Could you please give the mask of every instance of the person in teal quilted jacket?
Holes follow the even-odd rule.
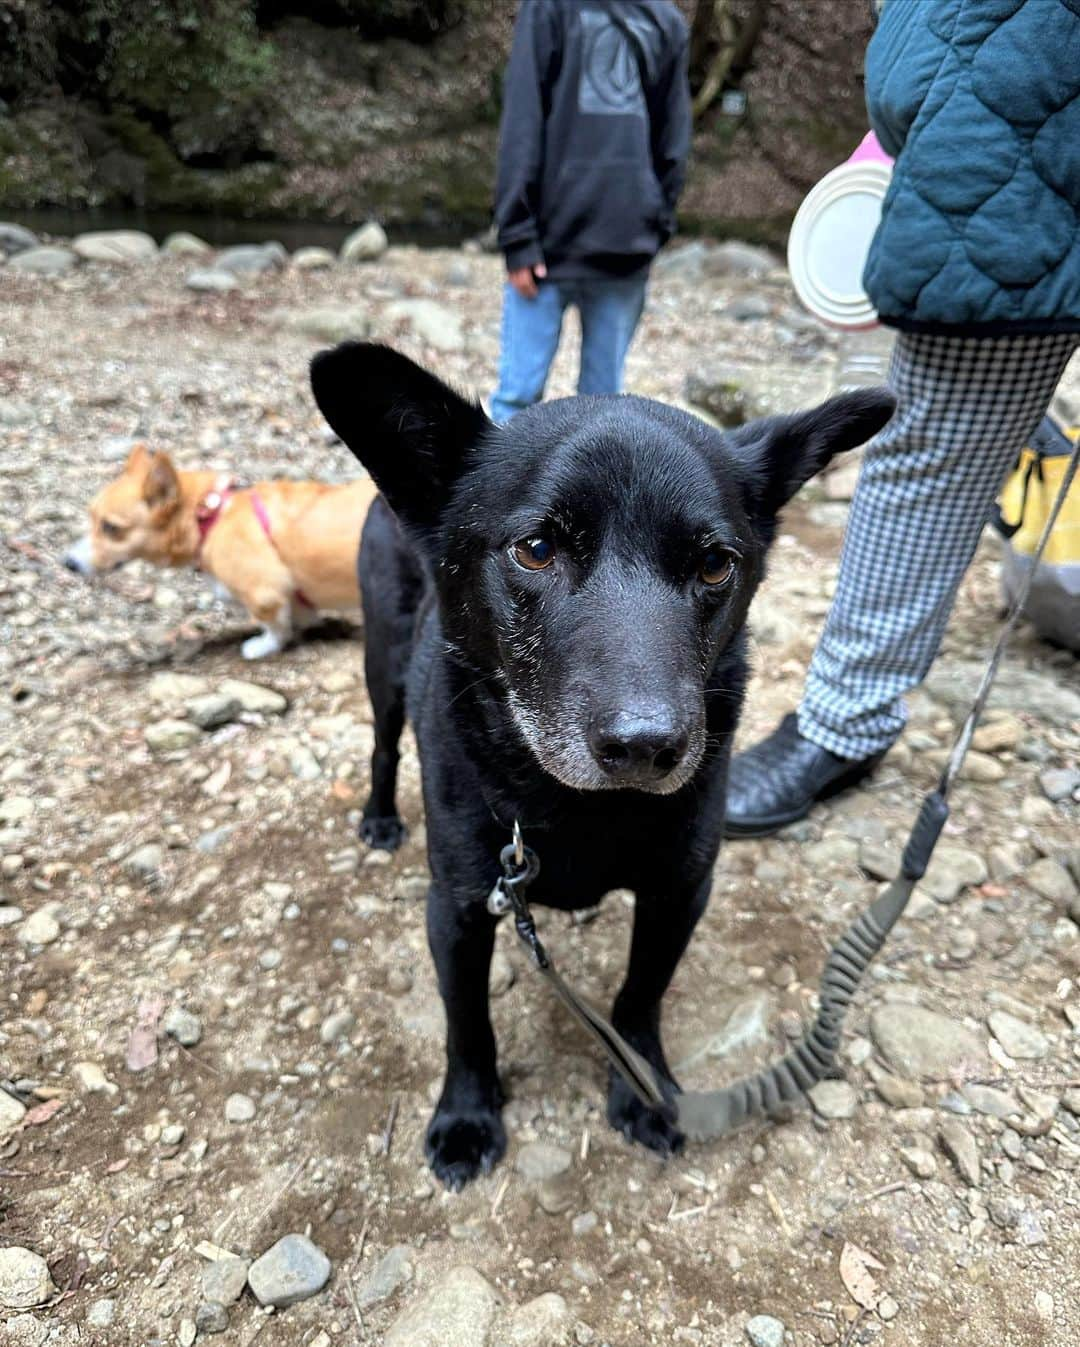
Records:
[[[899,403],[893,420],[865,453],[847,528],[837,590],[809,670],[802,703],[769,737],[734,758],[726,814],[729,836],[765,835],[804,816],[814,804],[868,774],[899,735],[906,719],[901,696],[924,678],[937,652],[956,593],[1004,477],[1045,414],[1061,376],[1080,342],[1080,0],[884,0],[866,61],[867,104],[874,131],[896,163],[863,279],[882,322],[899,329],[888,378]]]

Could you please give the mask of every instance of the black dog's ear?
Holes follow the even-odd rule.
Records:
[[[316,402],[331,427],[366,468],[402,522],[424,531],[434,526],[471,449],[491,424],[478,404],[470,402],[399,352],[378,344],[348,342],[314,356],[309,373]]]
[[[886,388],[869,388],[838,396],[809,411],[754,421],[723,437],[725,445],[748,470],[752,511],[765,518],[775,516],[785,503],[835,455],[859,446],[874,436],[890,419],[897,403]]]

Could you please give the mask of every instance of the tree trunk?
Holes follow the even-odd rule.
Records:
[[[754,49],[764,27],[769,0],[753,0],[747,17],[739,23],[731,13],[730,0],[698,0],[691,29],[690,42],[691,81],[696,90],[693,102],[693,115],[696,120],[705,113],[719,95],[732,71],[740,74],[750,66]],[[702,75],[699,82],[694,79],[695,70]]]

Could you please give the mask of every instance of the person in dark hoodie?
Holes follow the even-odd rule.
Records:
[[[496,187],[496,223],[508,273],[504,303],[499,384],[492,401],[492,418],[499,423],[540,399],[558,346],[564,310],[574,304],[581,315],[582,343],[579,394],[612,394],[620,391],[624,360],[642,311],[650,262],[675,229],[675,207],[683,184],[691,131],[686,25],[672,0],[521,0],[505,84]]]

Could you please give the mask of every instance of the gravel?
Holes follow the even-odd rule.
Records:
[[[974,1138],[967,1125],[955,1120],[946,1120],[941,1125],[939,1135],[942,1146],[962,1180],[971,1187],[978,1187],[981,1180],[981,1170],[978,1149]]]
[[[184,1047],[194,1047],[200,1042],[203,1034],[202,1022],[197,1015],[184,1007],[174,1005],[167,1010],[162,1021],[162,1028],[167,1035],[173,1038]]]
[[[330,1015],[324,1020],[320,1028],[320,1038],[321,1042],[328,1045],[348,1037],[356,1025],[356,1017],[354,1013],[348,1010],[341,1010]]]
[[[245,1124],[250,1122],[256,1117],[256,1106],[254,1100],[249,1096],[242,1093],[233,1093],[227,1099],[225,1105],[225,1119],[232,1124]]]
[[[117,1306],[115,1299],[102,1298],[93,1302],[87,1311],[86,1320],[88,1327],[99,1329],[105,1329],[111,1327],[115,1319]]]

